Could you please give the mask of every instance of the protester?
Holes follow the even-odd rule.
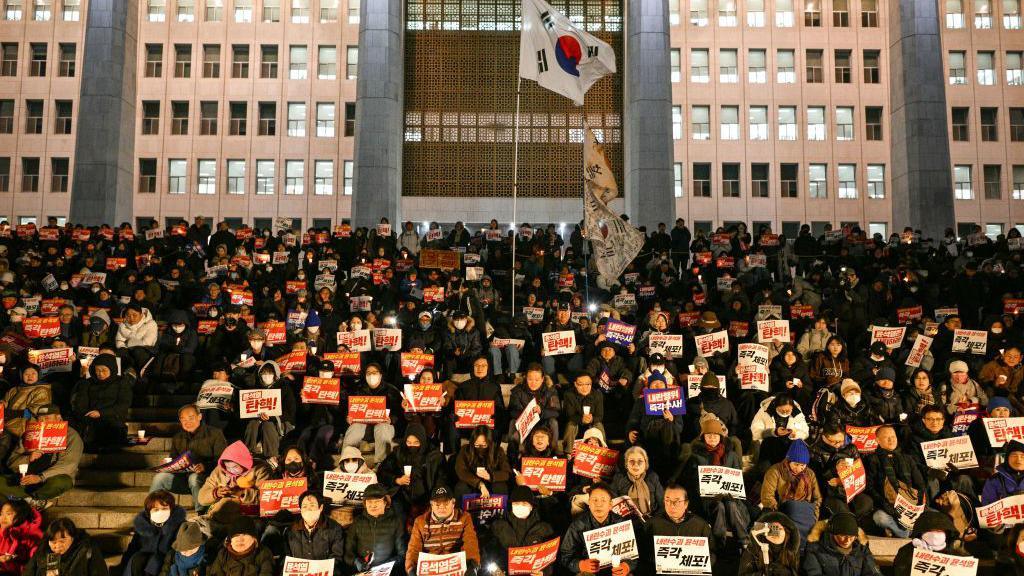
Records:
[[[154,491],[148,495],[144,504],[144,510],[137,514],[133,522],[134,532],[122,558],[121,571],[127,576],[144,576],[157,574],[162,567],[178,535],[179,529],[186,519],[186,511],[176,504],[173,494],[166,491]]]
[[[43,541],[25,567],[22,574],[26,576],[51,576],[56,573],[62,576],[108,576],[108,570],[102,553],[97,543],[84,531],[77,528],[71,519],[59,518],[51,521],[44,534]]]
[[[150,488],[151,493],[160,490],[166,490],[175,494],[191,494],[197,512],[203,513],[206,509],[199,504],[199,492],[209,475],[217,465],[217,459],[224,451],[226,444],[223,432],[204,423],[202,414],[194,404],[188,404],[178,410],[178,419],[182,429],[171,438],[171,452],[169,457],[172,461],[187,454],[191,464],[186,470],[179,472],[159,472],[154,475]]]

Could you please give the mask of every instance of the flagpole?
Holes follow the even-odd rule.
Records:
[[[518,161],[519,153],[518,149],[519,143],[519,133],[520,109],[522,76],[520,75],[517,82],[514,124],[514,146],[513,169],[513,194],[512,213],[513,235],[511,269],[511,315],[514,319],[515,313],[515,301],[516,279],[515,265],[516,259],[517,231],[518,224],[517,217]]]
[[[586,235],[586,140],[588,137],[588,130],[584,114],[584,129],[581,154],[581,162],[583,170],[583,192],[582,196],[583,204],[583,226],[581,231],[583,238],[582,248],[584,253],[585,263],[585,270],[584,281],[586,305],[589,313],[589,307],[591,303],[589,296],[589,283],[590,279],[589,260],[589,255],[590,251],[589,240]]]

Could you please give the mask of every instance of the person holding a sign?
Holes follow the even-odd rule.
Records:
[[[401,394],[392,384],[383,381],[383,371],[380,365],[376,363],[369,363],[364,371],[363,381],[356,386],[351,396],[384,397],[387,411],[385,421],[376,423],[354,422],[351,415],[347,416],[348,426],[343,439],[343,446],[358,446],[367,436],[373,438],[375,461],[379,462],[383,461],[386,455],[387,449],[395,435],[395,425],[401,414]]]
[[[541,360],[545,374],[554,377],[556,373],[567,374],[576,372],[583,368],[584,357],[583,352],[583,343],[587,341],[578,323],[571,320],[571,306],[565,302],[561,302],[558,307],[555,317],[548,323],[543,331],[545,333],[572,331],[577,345],[573,353],[554,355],[544,355]],[[588,364],[587,370],[593,378],[597,377]]]
[[[1007,442],[1004,449],[1005,461],[996,467],[995,474],[986,481],[983,488],[981,500],[983,505],[987,505],[1010,496],[1024,492],[1024,443],[1015,439]]]
[[[334,559],[334,573],[341,575],[344,569],[344,543],[345,537],[342,527],[325,513],[326,501],[319,491],[308,490],[299,496],[300,515],[288,528],[286,533],[287,545],[287,556],[311,560],[319,560]],[[266,534],[263,541],[266,543]]]
[[[574,574],[598,574],[601,566],[599,561],[589,551],[584,536],[585,532],[621,523],[626,519],[612,512],[611,501],[614,493],[608,486],[598,483],[590,487],[588,508],[574,518],[562,540],[557,559],[564,569]],[[636,570],[638,563],[635,553],[632,558],[623,557],[618,565],[611,568],[611,575],[616,576],[625,576]],[[625,556],[627,551],[623,550],[618,556]],[[636,550],[634,541],[632,550]]]
[[[545,374],[540,364],[531,363],[527,368],[523,381],[513,387],[510,393],[508,410],[510,422],[509,437],[515,441],[522,441],[516,429],[516,422],[533,400],[539,410],[540,424],[545,424],[558,438],[558,422],[561,406],[558,391],[553,382],[551,377]]]
[[[893,562],[893,576],[911,576],[915,574],[934,573],[926,568],[927,572],[913,571],[915,549],[955,556],[964,556],[968,554],[960,548],[956,539],[957,531],[951,519],[941,512],[927,509],[917,519],[910,534],[911,541],[903,545],[898,551]],[[949,573],[942,569],[942,573]]]
[[[20,381],[17,386],[12,387],[5,392],[3,401],[4,417],[4,425],[3,430],[16,437],[20,437],[24,430],[26,420],[25,417],[26,411],[33,415],[40,407],[52,403],[51,385],[40,381],[40,375],[38,367],[30,364],[21,369]]]
[[[205,513],[205,508],[199,504],[199,492],[210,472],[215,468],[217,459],[226,447],[226,441],[222,430],[203,423],[203,417],[199,409],[193,404],[188,404],[178,410],[178,419],[182,429],[171,438],[171,449],[169,457],[172,461],[187,453],[192,464],[187,470],[180,472],[159,472],[154,475],[150,488],[151,493],[160,490],[165,490],[175,494],[191,494],[197,514]]]
[[[915,505],[923,501],[926,491],[925,480],[915,460],[898,449],[898,438],[894,428],[888,424],[877,428],[876,435],[878,446],[874,453],[865,456],[864,463],[867,474],[867,493],[871,496],[876,508],[873,518],[878,526],[887,528],[900,537],[906,537],[908,532],[897,523],[894,509],[896,496],[901,495]]]
[[[796,525],[789,516],[778,511],[766,511],[754,523],[747,536],[752,545],[745,547],[740,557],[738,576],[796,576],[799,571],[801,538]]]
[[[118,375],[118,360],[111,354],[101,354],[94,359],[89,367],[90,377],[77,383],[71,397],[71,421],[74,427],[81,432],[87,448],[93,451],[103,448],[121,446],[125,444],[127,436],[127,428],[125,424],[128,418],[133,396],[134,378],[128,374]]]
[[[495,521],[491,529],[494,536],[494,546],[487,553],[488,558],[494,560],[505,573],[509,574],[507,549],[538,544],[552,539],[556,533],[551,526],[541,518],[533,491],[524,486],[515,486],[510,495],[510,514]],[[550,576],[554,571],[553,564],[541,572],[546,576]]]
[[[855,516],[847,511],[835,514],[827,521],[820,521],[809,534],[803,565],[803,573],[807,576],[881,576],[881,572],[867,544],[867,537],[859,527]]]
[[[66,449],[54,452],[44,452],[37,449],[42,438],[31,439],[23,435],[21,441],[8,458],[8,468],[17,472],[23,464],[28,467],[26,473],[19,476],[15,474],[0,477],[0,495],[26,499],[37,508],[43,509],[50,505],[51,501],[72,488],[77,474],[84,447],[83,441],[74,428],[67,426],[66,431]],[[30,421],[45,424],[63,422],[57,405],[49,404],[37,409],[35,417]]]
[[[707,538],[711,557],[711,564],[715,564],[715,552],[717,547],[711,526],[702,518],[692,512],[689,508],[688,494],[685,488],[677,484],[670,484],[665,487],[662,506],[660,510],[653,515],[647,524],[647,531],[648,537],[662,536],[685,536],[703,538]],[[652,557],[647,553],[644,557]]]
[[[207,572],[207,576],[235,576],[239,575],[260,576],[276,576],[273,553],[268,548],[260,545],[257,527],[253,518],[246,516],[239,516],[229,527],[225,544],[211,564]]]
[[[947,412],[955,415],[958,405],[965,405],[976,404],[984,406],[988,403],[988,397],[981,386],[969,376],[969,369],[967,363],[961,360],[955,360],[949,364],[950,382],[950,390],[947,405]]]
[[[429,509],[416,518],[412,529],[405,558],[405,566],[407,574],[414,575],[420,553],[440,555],[465,551],[468,568],[473,569],[480,565],[481,558],[477,536],[471,515],[467,512],[456,509],[456,497],[445,485],[440,485],[431,492]]]
[[[394,561],[403,565],[406,553],[406,537],[404,521],[392,505],[390,492],[382,484],[370,484],[363,493],[365,509],[357,516],[346,534],[344,562],[354,572],[359,572]]]
[[[260,400],[257,416],[248,418],[244,433],[245,443],[251,453],[275,462],[279,454],[281,439],[295,427],[296,401],[293,388],[287,378],[282,377],[280,366],[274,360],[262,363],[257,371],[256,390],[279,390],[280,406],[271,406]],[[249,410],[244,406],[240,406],[240,410]],[[262,447],[262,452],[257,452],[257,447]],[[267,413],[280,414],[272,416]]]
[[[493,494],[508,494],[509,482],[512,477],[512,471],[506,454],[499,444],[492,439],[491,429],[486,426],[478,426],[472,433],[470,443],[462,447],[456,458],[455,470],[458,481],[455,487],[455,494],[460,500],[465,494],[478,493],[485,498]]]
[[[124,352],[130,358],[135,366],[140,368],[144,366],[154,355],[159,333],[158,327],[148,308],[143,307],[139,302],[132,302],[127,308],[124,317],[124,321],[120,324],[115,339],[117,349]]]

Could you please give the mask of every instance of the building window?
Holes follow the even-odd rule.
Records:
[[[720,140],[739,140],[739,108],[736,106],[722,106],[720,109]]]
[[[966,69],[966,53],[962,51],[953,51],[948,54],[949,77],[949,85],[965,85],[967,76]]]
[[[736,27],[738,23],[736,1],[734,0],[718,0],[718,25],[721,27]]]
[[[187,135],[189,129],[190,101],[175,101],[171,103],[172,111],[172,122],[171,135]]]
[[[862,27],[878,27],[878,21],[877,0],[861,0],[861,23]]]
[[[308,24],[310,20],[310,0],[291,0],[291,22],[299,24]]]
[[[259,102],[259,121],[258,136],[272,136],[276,135],[276,102]]]
[[[834,27],[849,27],[849,11],[848,0],[833,0],[832,23]]]
[[[257,168],[256,195],[273,195],[275,192],[275,162],[272,160],[256,160]]]
[[[216,169],[217,161],[212,159],[199,159],[197,163],[198,178],[197,183],[197,193],[201,195],[212,195],[216,194]]]
[[[836,139],[839,141],[852,141],[854,138],[854,116],[852,107],[836,107]]]
[[[675,162],[673,165],[673,178],[674,198],[681,198],[683,195],[683,188],[684,184],[683,179],[683,164],[679,162]]]
[[[331,138],[335,137],[335,104],[331,102],[321,102],[316,104],[316,117],[317,137],[326,138]]]
[[[1007,85],[1014,86],[1019,86],[1024,85],[1024,52],[1018,51],[1014,52],[1007,52],[1005,60],[1006,72],[1006,79]]]
[[[50,21],[52,17],[52,0],[33,0],[33,21],[40,22]]]
[[[151,194],[156,192],[157,172],[157,160],[152,158],[139,158],[139,175],[138,192]]]
[[[63,20],[69,22],[76,22],[80,20],[80,0],[63,0],[62,3],[63,8],[62,17]]]
[[[945,20],[947,29],[960,29],[964,28],[965,22],[963,10],[962,0],[945,0],[946,12]]]
[[[277,78],[278,72],[278,47],[275,45],[263,45],[261,48],[261,78]]]
[[[767,119],[768,109],[766,106],[750,106],[748,120],[749,120],[748,137],[751,140],[768,140],[768,123]]]
[[[44,100],[26,100],[26,117],[25,134],[43,134],[43,130]]]
[[[680,49],[676,48],[670,49],[670,73],[671,82],[680,82],[681,76]]]
[[[0,157],[0,192],[10,192],[10,171],[11,159],[8,157]]]
[[[867,164],[867,194],[869,199],[885,199],[885,166],[882,164]]]
[[[76,73],[76,62],[77,46],[73,43],[61,43],[59,46],[59,62],[58,77],[74,77]]]
[[[693,26],[704,27],[708,25],[708,9],[707,0],[690,0],[690,22]]]
[[[998,141],[998,108],[980,108],[981,134],[982,141],[987,141],[994,142]]]
[[[954,141],[960,141],[964,142],[969,141],[969,109],[965,107],[957,107],[952,109],[951,115],[952,133]]]
[[[69,159],[65,157],[61,158],[56,157],[51,159],[51,192],[58,193],[64,193],[68,192],[69,174]]]
[[[794,163],[784,163],[780,165],[780,195],[784,198],[798,198],[798,183],[799,165]]]
[[[334,162],[331,160],[316,160],[314,166],[314,195],[333,195],[334,177]]]
[[[682,121],[682,106],[672,106],[672,132],[674,140],[681,140],[683,132]]]
[[[262,20],[263,22],[272,23],[280,22],[281,13],[280,4],[280,0],[263,0]]]
[[[39,192],[40,167],[40,158],[22,158],[22,183],[21,192]]]
[[[322,80],[333,80],[337,78],[336,46],[320,46],[318,54],[318,78]]]
[[[177,8],[176,17],[178,22],[195,22],[195,0],[177,0]]]
[[[1014,200],[1024,200],[1024,165],[1013,165],[1012,170],[1013,183],[1012,196]],[[1,189],[6,191],[6,185]],[[0,169],[0,173],[2,173],[2,169]]]
[[[42,77],[46,76],[46,72],[48,55],[48,49],[46,43],[32,43],[30,46],[31,54],[29,76],[36,77]]]
[[[344,182],[343,180],[344,195],[351,196],[353,192],[354,180],[354,162],[350,160],[345,160],[344,163]]]
[[[722,197],[740,198],[740,165],[735,163],[722,163]]]
[[[795,69],[795,51],[786,49],[788,50],[778,50],[776,59],[777,73],[777,83],[782,84],[791,84],[796,82]]]
[[[13,134],[14,122],[14,100],[0,100],[0,134]]]
[[[990,200],[997,200],[1001,199],[1001,165],[983,165],[984,191],[985,199]]]
[[[955,165],[954,171],[955,198],[959,200],[969,200],[973,199],[973,193],[971,173],[971,165]]]
[[[857,199],[856,176],[856,164],[839,164],[837,167],[838,178],[839,182],[838,195],[840,199]]]
[[[992,25],[991,4],[991,0],[974,0],[974,25],[976,29],[991,29]]]
[[[769,165],[765,163],[755,163],[751,165],[751,197],[765,198],[769,197]]]
[[[214,101],[202,101],[200,105],[201,116],[200,135],[216,135],[218,131],[218,102]]]
[[[690,81],[696,83],[709,83],[709,51],[706,49],[691,49],[691,66]]]
[[[882,118],[882,107],[865,107],[866,139],[870,141],[880,141],[883,139]]]
[[[73,102],[69,100],[57,100],[55,103],[55,134],[62,135],[68,135],[72,134],[73,124]]]
[[[835,62],[834,75],[836,83],[845,84],[851,83],[852,79],[851,54],[851,50],[835,50],[834,56]]]
[[[710,182],[711,167],[711,163],[694,163],[692,172],[693,176],[693,191],[692,196],[697,197],[711,197],[711,180]]]
[[[820,0],[805,0],[804,15],[804,25],[807,27],[821,27],[821,15]]]
[[[287,109],[287,135],[290,137],[305,137],[306,133],[306,104],[303,102],[289,102]]]
[[[669,0],[669,13],[670,25],[675,26],[680,23],[680,0]]]
[[[810,164],[808,173],[809,195],[810,198],[828,198],[827,173],[827,164]]]
[[[766,51],[762,49],[752,49],[748,51],[748,83],[757,84],[761,84],[766,83]]]
[[[205,21],[210,22],[220,22],[223,18],[223,0],[206,0],[205,15]]]
[[[177,44],[175,47],[175,78],[190,78],[191,74],[192,52],[191,45],[185,44]]]
[[[17,75],[17,71],[19,55],[19,47],[17,43],[4,43],[0,45],[0,51],[2,51],[2,62],[0,62],[0,76],[11,77]]]
[[[823,83],[823,50],[806,50],[806,66],[805,70],[807,83]]]
[[[775,5],[775,25],[779,28],[790,28],[794,26],[794,15],[793,0],[776,0]]]
[[[22,0],[6,0],[4,8],[4,19],[7,21],[20,21],[22,18]]]
[[[339,12],[338,14],[339,0],[320,0],[320,23],[331,23],[338,22]],[[358,23],[358,6],[356,9],[356,23]],[[358,5],[358,1],[353,3]]]
[[[693,140],[710,140],[710,110],[708,106],[693,106],[691,109],[691,132]],[[677,110],[679,114],[679,120],[678,124],[674,119],[673,129],[675,139],[682,139],[682,107],[677,107],[674,107],[674,117]]]
[[[187,161],[183,159],[170,159],[168,162],[168,194],[185,194],[188,192],[187,169]],[[155,166],[154,168],[154,177],[155,175]]]
[[[166,0],[148,0],[147,7],[147,16],[149,22],[164,22],[166,18]]]
[[[160,101],[144,101],[143,104],[141,133],[144,135],[159,135],[160,113]]]
[[[748,0],[745,7],[746,7],[747,22],[748,27],[757,28],[764,27],[765,23],[764,0]]]
[[[234,19],[235,23],[251,23],[253,15],[253,0],[234,0]]]
[[[1021,30],[1021,21],[1020,0],[1003,0],[1003,25],[1006,30]]]
[[[163,44],[146,44],[146,61],[145,65],[144,76],[148,78],[158,78],[162,76]]]
[[[307,47],[303,45],[292,45],[289,51],[289,79],[294,80],[303,80],[307,79],[308,58]]]
[[[357,46],[347,46],[347,69],[346,76],[348,80],[356,79],[358,74],[358,52],[359,50]]]
[[[245,136],[247,132],[247,102],[229,102],[229,108],[230,118],[229,135],[238,136]]]
[[[344,137],[354,137],[356,121],[356,102],[345,102],[345,120]]]
[[[220,45],[214,44],[206,44],[203,48],[203,78],[220,78],[221,54]]]
[[[780,106],[778,110],[778,137],[780,141],[793,141],[797,140],[797,111],[796,107],[784,106]]]
[[[825,121],[825,107],[807,107],[807,140],[814,141],[824,141],[827,137],[827,133]]]
[[[1024,108],[1010,108],[1009,110],[1011,137],[1011,141],[1016,142],[1024,142]]]
[[[868,84],[880,84],[879,52],[874,50],[865,50],[863,54],[864,78],[864,82]]]
[[[286,171],[285,192],[286,195],[302,195],[304,192],[304,160],[287,160],[285,164]]]
[[[719,64],[720,74],[719,81],[722,83],[738,83],[737,49],[722,49],[719,53]]]
[[[976,72],[978,84],[990,86],[994,84],[995,75],[994,52],[987,51],[977,52],[977,68]]]
[[[249,78],[250,56],[249,45],[234,45],[232,48],[232,78]]]
[[[245,171],[246,165],[245,160],[226,160],[228,181],[228,194],[237,195],[245,194],[246,190],[245,183]]]

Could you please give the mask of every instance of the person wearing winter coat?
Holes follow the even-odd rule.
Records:
[[[188,470],[177,472],[159,472],[154,475],[149,491],[166,490],[174,494],[192,493],[195,510],[200,514],[205,513],[205,508],[199,504],[199,492],[207,477],[217,465],[217,460],[226,447],[226,441],[222,430],[203,423],[202,412],[193,404],[187,404],[178,410],[178,417],[181,428],[171,439],[171,449],[169,456],[173,461],[187,452],[192,463]]]
[[[524,380],[512,388],[510,393],[508,410],[509,422],[509,437],[517,443],[522,440],[518,436],[515,423],[525,409],[532,401],[536,401],[536,406],[539,411],[540,423],[552,430],[553,434],[558,437],[558,422],[561,406],[558,392],[551,378],[544,373],[540,364],[532,363],[527,367]]]
[[[985,364],[981,369],[978,378],[988,396],[1007,396],[1015,403],[1018,410],[1024,408],[1024,404],[1019,399],[1018,394],[1021,383],[1024,378],[1024,364],[1022,364],[1022,353],[1020,347],[1015,345],[1004,348],[1002,353]]]
[[[788,392],[782,392],[763,400],[758,411],[755,415],[750,428],[752,442],[760,445],[758,461],[774,465],[784,457],[791,441],[795,439],[806,440],[809,434],[809,427],[800,406]]]
[[[227,532],[227,537],[223,546],[207,570],[207,576],[276,576],[275,565],[273,556],[269,549],[260,545],[256,525],[253,519],[247,516],[240,516],[231,525]]]
[[[286,532],[288,556],[311,560],[333,559],[335,564],[335,573],[341,574],[343,570],[345,536],[342,527],[325,513],[325,498],[317,491],[306,491],[299,498],[300,514]]]
[[[908,422],[912,424],[915,420],[919,420],[925,407],[936,405],[945,407],[947,403],[945,396],[945,387],[934,383],[932,376],[928,371],[918,368],[913,371],[909,379],[909,386],[904,387],[902,394],[903,412],[908,413]]]
[[[785,457],[782,461],[770,467],[764,476],[760,494],[760,502],[764,510],[779,510],[790,517],[799,530],[801,537],[806,534],[818,519],[822,499],[818,482],[813,471],[807,467],[810,460],[809,450],[803,440],[793,440]]]
[[[207,568],[205,539],[198,524],[194,522],[184,522],[179,528],[177,535],[171,546],[172,550],[165,558],[159,576],[205,576]]]
[[[148,308],[144,308],[137,302],[132,302],[126,309],[124,320],[119,327],[115,339],[115,344],[117,349],[131,358],[135,366],[141,369],[153,356],[159,333],[158,327]]]
[[[878,370],[874,376],[874,384],[868,395],[867,401],[873,413],[885,423],[890,424],[901,424],[909,415],[903,411],[903,400],[895,393],[895,372],[890,366],[884,366]]]
[[[442,351],[447,363],[447,374],[468,372],[473,359],[480,355],[483,350],[480,337],[480,333],[474,319],[463,310],[457,310],[449,322],[443,340]]]
[[[815,319],[813,327],[803,332],[797,342],[796,350],[803,358],[805,362],[810,362],[814,356],[825,350],[827,342],[831,339],[833,335],[828,329],[828,323],[826,318],[820,316]]]
[[[338,465],[334,471],[355,474],[371,475],[376,482],[376,474],[368,465],[357,447],[347,446],[342,449]],[[338,501],[332,500],[328,515],[345,529],[351,525],[354,518],[361,510],[363,506],[363,499],[353,500],[345,499]],[[323,486],[323,474],[320,474],[316,486]]]
[[[170,311],[167,315],[167,330],[159,336],[156,346],[156,359],[155,369],[150,371],[159,379],[165,391],[172,394],[178,389],[180,381],[190,375],[196,364],[195,354],[199,343],[198,334],[191,325],[185,311],[176,309]]]
[[[584,372],[576,375],[573,381],[573,387],[566,390],[563,399],[562,412],[566,422],[562,440],[563,444],[563,450],[570,449],[579,435],[592,427],[600,429],[604,433],[603,421],[604,417],[604,394],[594,388],[591,376]]]
[[[494,537],[494,545],[489,556],[497,560],[498,567],[507,573],[507,548],[528,546],[541,543],[552,539],[555,533],[551,526],[541,518],[533,491],[524,486],[516,486],[512,491],[509,498],[510,506],[510,513],[493,524],[491,530]],[[553,574],[555,565],[553,564],[541,572],[546,576]]]
[[[382,484],[370,484],[364,492],[364,508],[355,519],[346,535],[344,557],[345,565],[352,571],[357,573],[393,561],[404,564],[406,550],[406,538],[404,518],[399,515],[391,504],[391,497],[388,490]]]
[[[473,432],[469,443],[460,449],[455,462],[455,472],[458,479],[454,492],[461,502],[462,496],[472,493],[478,493],[483,497],[487,497],[491,494],[507,494],[512,473],[506,453],[492,437],[491,429],[486,426],[478,426]]]
[[[85,347],[104,348],[111,348],[115,346],[116,331],[120,328],[114,329],[111,328],[112,322],[107,311],[103,309],[95,309],[89,315],[89,320],[88,329],[83,331],[80,338],[80,345]]]
[[[259,498],[259,484],[270,477],[270,471],[266,465],[254,465],[253,457],[243,442],[237,441],[226,447],[218,459],[218,465],[211,471],[199,493],[198,504],[208,508],[206,517],[223,527],[228,526],[246,508],[251,509],[258,506]]]
[[[126,425],[132,400],[134,378],[129,374],[118,374],[117,358],[110,354],[99,354],[89,366],[90,377],[77,383],[71,397],[71,421],[73,426],[80,431],[87,449],[94,450],[123,445],[127,436],[127,429]]]
[[[27,498],[35,508],[45,508],[50,505],[50,501],[73,488],[84,447],[83,441],[73,427],[68,426],[66,449],[55,453],[45,453],[25,450],[24,437],[9,457],[7,463],[9,470],[18,471],[21,465],[28,465],[27,474],[0,476],[0,495],[19,498]],[[62,422],[59,409],[56,405],[48,404],[37,409],[35,420],[42,423],[57,423]]]
[[[96,542],[92,540],[86,532],[77,528],[70,518],[57,518],[50,523],[44,534],[43,540],[35,553],[22,572],[22,576],[51,576],[56,573],[62,576],[108,576],[109,573],[101,550]]]
[[[832,413],[843,425],[864,426],[872,426],[881,423],[881,419],[874,412],[870,403],[863,398],[861,386],[852,379],[847,378],[843,380],[839,388],[840,394],[832,408]]]
[[[848,359],[847,347],[844,341],[838,336],[833,336],[828,339],[823,352],[814,356],[811,362],[810,375],[815,390],[828,386],[834,386],[850,376],[850,363]]]
[[[1005,461],[995,468],[995,474],[986,481],[983,487],[981,501],[983,507],[997,501],[1017,494],[1024,493],[1024,443],[1018,440],[1010,440],[1004,448]]]
[[[689,507],[689,497],[685,488],[677,484],[670,484],[665,487],[661,509],[653,514],[646,524],[647,540],[648,544],[652,544],[654,536],[698,537],[707,538],[713,566],[716,562],[716,539],[713,534],[711,526],[702,518],[691,511]],[[643,557],[650,559],[654,559],[654,549],[647,549]],[[647,561],[645,566],[653,573],[653,561]]]
[[[626,449],[623,459],[625,466],[625,470],[618,470],[610,483],[610,487],[616,496],[628,496],[635,505],[645,519],[660,509],[663,498],[663,487],[657,473],[651,470],[647,452],[640,446],[632,446]]]
[[[983,407],[987,404],[988,398],[981,385],[969,377],[967,363],[961,360],[955,360],[949,364],[950,382],[950,388],[948,400],[946,405],[947,411],[950,415],[956,414],[958,408],[966,407],[972,404],[976,404]]]
[[[832,516],[828,521],[819,521],[812,529],[808,536],[803,565],[803,573],[807,576],[881,576],[881,572],[868,546],[867,536],[859,527],[855,516],[847,512],[842,512]]]
[[[454,396],[455,401],[493,401],[495,406],[494,415],[494,430],[507,430],[507,409],[501,387],[491,374],[491,368],[487,356],[479,356],[473,360],[470,378],[458,384]],[[468,438],[470,430],[456,431],[453,420],[449,428],[450,444],[453,449],[459,437]]]
[[[405,437],[377,469],[378,480],[383,485],[397,487],[397,493],[393,496],[394,503],[403,515],[415,509],[424,509],[428,504],[430,495],[435,487],[445,483],[444,458],[440,451],[431,444],[422,425],[417,423],[413,423],[407,426]]]
[[[245,444],[251,453],[261,455],[266,459],[276,459],[280,451],[281,439],[295,427],[296,400],[293,388],[286,379],[282,377],[280,366],[274,361],[266,361],[258,369],[255,389],[280,390],[281,416],[270,416],[262,412],[256,417],[248,419],[244,432]],[[258,445],[262,447],[262,452],[257,450]]]
[[[919,549],[927,551],[956,556],[967,556],[958,539],[956,529],[949,517],[941,512],[927,509],[917,519],[910,534],[911,541],[901,547],[894,558],[892,571],[895,576],[911,576],[914,550]]]
[[[37,408],[52,403],[52,393],[50,385],[39,381],[39,368],[33,365],[27,365],[21,371],[20,384],[6,391],[3,402],[4,414],[4,431],[16,437],[20,437],[24,431],[26,411],[35,415]]]
[[[744,548],[739,561],[738,576],[796,576],[799,569],[801,538],[796,525],[787,515],[778,511],[766,511],[757,520],[748,534],[750,545]]]
[[[574,574],[598,574],[601,563],[596,559],[590,559],[583,534],[588,531],[620,523],[625,519],[611,511],[611,503],[613,493],[610,487],[600,483],[592,486],[589,492],[588,508],[575,517],[561,541],[557,560],[564,570]],[[636,571],[639,562],[638,558],[630,559],[623,558],[618,567],[610,569],[613,576],[625,576]]]
[[[22,572],[24,567],[35,553],[41,542],[43,535],[41,527],[42,519],[40,512],[34,509],[25,500],[7,500],[0,509],[0,575],[7,576],[19,576]]]
[[[627,438],[630,445],[642,444],[650,450],[651,457],[658,462],[668,464],[673,460],[678,453],[678,449],[684,430],[685,422],[682,415],[675,415],[669,409],[664,409],[659,413],[648,415],[646,411],[646,402],[641,398],[637,398],[633,404],[627,424]],[[661,372],[653,372],[647,380],[647,388],[657,390],[664,390],[670,387],[664,376]]]
[[[867,492],[871,496],[876,508],[873,518],[877,525],[889,529],[899,537],[906,537],[907,531],[896,522],[895,499],[900,494],[917,505],[925,500],[926,485],[922,473],[914,459],[898,449],[898,438],[893,427],[889,425],[884,425],[875,430],[878,447],[874,453],[867,455],[864,459],[867,481]]]
[[[735,408],[731,401],[723,395],[722,388],[717,376],[712,372],[706,372],[702,377],[700,383],[700,392],[692,399],[688,399],[686,414],[695,416],[687,419],[692,429],[684,434],[683,440],[690,440],[700,435],[700,415],[707,413],[714,414],[728,431],[738,430],[739,418]]]
[[[414,575],[420,553],[440,555],[461,552],[465,552],[468,568],[472,571],[480,565],[481,557],[476,531],[470,513],[457,509],[455,496],[446,486],[440,485],[431,492],[429,509],[415,519],[410,535],[404,563],[407,574]]]
[[[187,520],[184,508],[176,505],[174,495],[166,491],[158,491],[148,494],[144,503],[144,510],[138,513],[133,521],[133,536],[124,552],[119,572],[126,576],[156,576],[160,571],[182,524]]]
[[[814,396],[813,386],[806,363],[790,345],[786,343],[772,361],[769,368],[770,374],[771,391],[775,394],[787,391],[801,406],[810,406]]]
[[[395,426],[402,414],[400,392],[391,384],[383,381],[382,368],[378,363],[370,363],[365,369],[363,382],[355,387],[352,396],[384,396],[386,400],[386,405],[390,412],[388,420],[384,422],[370,424],[351,421],[351,416],[346,416],[348,426],[343,439],[343,446],[349,446],[358,447],[367,435],[371,433],[373,439],[375,462],[380,462],[384,460],[388,447],[395,436],[396,430]]]

